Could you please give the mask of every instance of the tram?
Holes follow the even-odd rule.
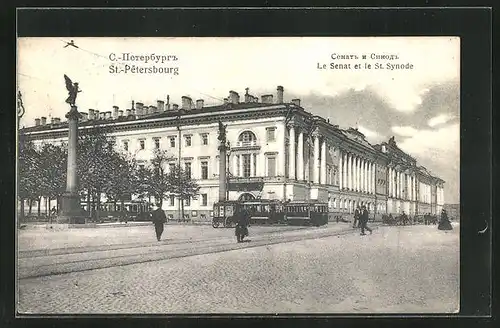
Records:
[[[250,201],[226,201],[215,203],[213,214],[212,225],[215,229],[221,225],[225,227],[233,227],[236,223],[235,213],[243,209],[247,210],[250,215],[250,224],[257,225],[309,225],[320,226],[328,223],[328,204],[319,202],[285,202],[270,200],[252,200]]]

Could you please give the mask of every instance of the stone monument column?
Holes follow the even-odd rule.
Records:
[[[81,117],[81,115],[78,111],[76,106],[71,106],[71,110],[65,115],[68,120],[68,148],[67,169],[66,192],[62,195],[61,210],[58,219],[59,223],[67,223],[72,224],[81,223],[85,223],[85,212],[81,209],[80,198],[78,191],[77,159],[78,129],[78,121]]]

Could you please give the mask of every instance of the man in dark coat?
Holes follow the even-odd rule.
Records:
[[[362,212],[360,216],[361,230],[361,235],[365,235],[365,229],[368,230],[372,235],[372,229],[367,226],[367,223],[369,219],[369,215],[365,205],[363,207]]]
[[[166,221],[166,216],[164,212],[161,208],[160,204],[156,204],[155,207],[156,209],[151,213],[152,219],[153,224],[154,222],[157,240],[159,241],[161,240],[161,236],[164,230],[164,224]]]
[[[250,215],[247,210],[243,209],[242,209],[238,212],[237,217],[237,224],[235,230],[235,235],[237,236],[237,240],[238,242],[242,242],[244,237],[249,235],[248,234],[248,226],[250,222]],[[241,239],[240,237],[240,231],[242,231]]]

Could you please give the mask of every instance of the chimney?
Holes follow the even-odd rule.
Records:
[[[83,113],[81,113],[82,115],[82,122],[85,121],[89,120],[88,119],[88,113],[81,112]],[[56,123],[60,123],[60,118],[56,118]]]
[[[123,110],[119,110],[118,113],[118,117],[122,117],[123,115]]]
[[[46,125],[46,117],[41,117],[41,125]]]
[[[229,103],[228,98],[224,98],[224,104],[228,104]]]
[[[157,108],[159,112],[163,112],[165,109],[164,105],[164,101],[160,100],[157,100]]]
[[[101,120],[105,120],[106,118],[106,112],[101,112],[100,114],[100,118]]]
[[[94,113],[94,119],[98,120],[102,119],[101,118],[99,110],[95,110]]]
[[[89,109],[88,112],[88,118],[89,120],[93,120],[95,118],[94,115],[94,109]]]
[[[237,92],[233,91],[230,91],[229,94],[229,102],[233,104],[238,104],[239,102],[239,98],[240,98]]]
[[[292,99],[291,102],[293,104],[296,106],[300,107],[300,99]]]
[[[35,120],[35,126],[40,126],[40,120],[41,119],[37,118]]]
[[[126,115],[127,117],[131,115],[131,110],[130,109],[126,109]]]
[[[136,117],[136,109],[131,109],[131,114],[135,119]]]
[[[277,103],[281,104],[282,102],[283,104],[283,100],[284,88],[282,86],[278,86],[277,89]]]
[[[112,119],[113,117],[112,116],[112,112],[111,111],[107,111],[106,114],[105,118],[108,119]]]
[[[245,88],[246,93],[245,94],[245,101],[244,99],[245,103],[247,103],[252,102],[253,98],[254,97],[250,95],[249,92],[249,88],[247,88],[249,87]]]
[[[165,110],[170,110],[170,97],[171,96],[167,95],[167,99],[166,103]]]
[[[144,104],[140,102],[137,102],[135,105],[136,115],[138,116],[140,116],[144,115],[143,110]]]
[[[268,104],[272,104],[273,102],[273,95],[269,94],[267,95],[265,95],[261,96],[262,100],[262,103]]]
[[[56,118],[52,117],[50,119],[50,124],[55,124],[55,119]]]
[[[191,98],[186,96],[182,96],[182,109],[188,110],[191,109],[192,101],[192,99]]]
[[[116,118],[118,117],[119,107],[117,106],[113,106],[113,118],[117,119]]]
[[[152,106],[149,106],[148,114],[149,112],[149,114],[153,114],[157,112],[157,107],[150,105]]]
[[[172,104],[173,111],[174,110],[178,110],[178,104]]]
[[[203,99],[199,99],[197,100],[196,101],[196,109],[202,109],[204,106],[204,101]]]

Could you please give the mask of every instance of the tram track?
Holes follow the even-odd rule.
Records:
[[[87,259],[77,259],[82,253],[71,253],[69,257],[63,255],[69,254],[63,254],[40,256],[32,258],[26,257],[18,260],[18,279],[35,278],[114,267],[165,260],[229,251],[297,241],[350,234],[355,231],[351,228],[336,230],[318,230],[298,229],[281,232],[277,231],[265,233],[252,237],[250,242],[236,244],[233,237],[220,237],[194,241],[187,239],[170,243],[152,246],[139,246],[109,250],[91,251],[86,252]],[[120,251],[125,252],[120,255]]]
[[[86,246],[62,248],[27,250],[18,251],[18,259],[50,256],[81,253],[93,252],[108,251],[137,248],[150,247],[158,246],[158,242],[154,241],[150,242],[139,242],[131,243],[115,244],[92,246]],[[167,238],[163,240],[162,245],[169,244],[182,244],[188,242],[192,242],[193,238],[181,238],[173,240]],[[199,241],[218,240],[221,236],[205,237]],[[284,232],[302,230],[307,229],[307,227],[298,227],[284,230]],[[267,235],[283,231],[275,230],[259,233],[262,235]],[[228,228],[217,228],[222,230]]]

